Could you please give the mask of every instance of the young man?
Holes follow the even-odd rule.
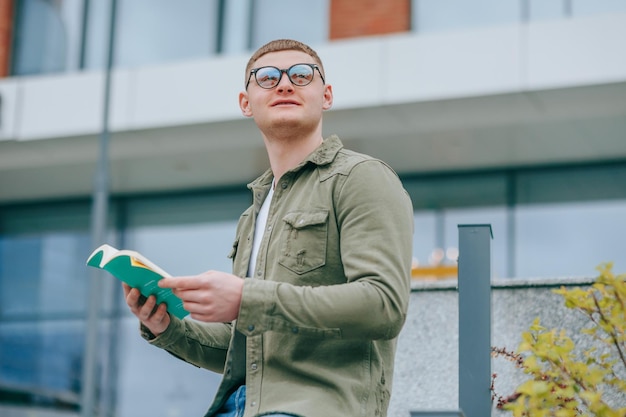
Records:
[[[322,138],[322,113],[333,105],[332,87],[326,83],[322,61],[310,47],[294,40],[275,40],[258,49],[249,60],[245,75],[245,89],[238,97],[243,115],[254,118],[263,138],[269,157],[270,169],[249,185],[253,195],[253,205],[241,215],[231,253],[234,274],[211,270],[200,275],[163,279],[160,286],[174,289],[195,321],[169,317],[163,305],[157,307],[153,296],[141,305],[138,290],[125,287],[126,302],[142,324],[142,335],[152,343],[193,364],[223,374],[222,383],[206,416],[279,416],[328,417],[385,416],[390,398],[396,340],[405,320],[410,290],[413,214],[411,202],[394,171],[379,160],[344,149],[338,137]]]

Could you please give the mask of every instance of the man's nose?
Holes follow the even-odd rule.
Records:
[[[290,80],[287,72],[281,72],[281,77],[278,84],[277,85],[277,89],[280,91],[285,91],[283,90],[292,91],[293,89],[293,85]]]

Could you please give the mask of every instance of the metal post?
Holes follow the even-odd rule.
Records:
[[[491,371],[491,244],[492,233],[490,225],[459,225],[459,254],[458,269],[459,311],[459,407],[467,417],[483,417],[491,415],[491,397],[490,393]]]
[[[108,151],[110,135],[109,128],[110,95],[111,85],[111,70],[113,63],[113,53],[116,13],[116,0],[111,0],[107,61],[105,73],[102,128],[99,141],[99,152],[94,184],[91,224],[92,232],[92,247],[96,247],[104,242],[106,237],[109,191],[109,158]],[[85,347],[83,362],[81,392],[81,417],[92,417],[97,414],[96,399],[95,399],[97,383],[98,345],[100,327],[99,318],[101,303],[103,277],[99,270],[93,269],[90,274],[89,289],[87,301],[88,307],[88,313],[86,322]]]

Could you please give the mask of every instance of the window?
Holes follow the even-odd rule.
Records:
[[[514,23],[521,20],[521,2],[517,0],[474,0],[470,1],[462,0],[412,0],[412,12],[413,30],[421,33],[425,33],[446,30]]]
[[[31,0],[16,2],[16,23],[14,33],[14,45],[12,68],[12,75],[24,75],[78,70],[81,66],[82,21],[83,1],[79,0]]]
[[[1,209],[0,214],[0,321],[0,385],[16,393],[22,400],[34,391],[40,393],[30,398],[38,403],[63,404],[69,408],[76,404],[68,399],[77,397],[80,387],[79,382],[82,363],[84,332],[84,321],[86,306],[87,272],[85,266],[85,257],[90,253],[88,204],[60,204],[32,205]]]
[[[604,262],[614,262],[616,272],[626,270],[623,253],[623,238],[626,234],[626,200],[616,201],[605,201],[527,205],[518,207],[516,215],[516,239],[517,277],[544,277],[593,276],[597,275],[595,267]]]
[[[114,65],[121,67],[130,67],[142,65],[150,65],[179,60],[207,57],[217,52],[217,40],[219,25],[219,2],[202,0],[118,0],[115,52]]]
[[[9,388],[16,392],[28,393],[30,388],[41,395],[35,397],[35,401],[56,404],[77,405],[69,399],[76,397],[80,391],[80,383],[84,342],[84,323],[80,321],[61,320],[57,321],[0,323],[0,385]]]
[[[567,9],[566,0],[528,0],[528,19],[531,21],[553,19],[561,19],[567,16]]]
[[[111,0],[86,1],[82,0],[30,0],[17,2],[12,74],[21,75],[64,72],[86,69],[101,69],[105,67],[108,49]],[[220,28],[220,2],[200,0],[117,0],[114,66],[126,67],[159,64],[165,62],[211,56],[218,51],[218,36]]]
[[[494,276],[503,277],[508,276],[509,268],[507,253],[509,249],[507,198],[507,176],[503,174],[487,174],[447,175],[443,174],[403,180],[405,187],[411,196],[415,212],[414,239],[414,256],[420,265],[428,265],[435,250],[441,249],[445,253],[451,250],[453,256],[458,247],[458,224],[491,224],[494,237],[492,244],[493,272]],[[456,258],[442,260],[444,263],[455,264]]]
[[[17,207],[12,210],[4,210],[0,219],[0,228],[3,232],[0,237],[0,320],[13,319],[28,320],[65,317],[83,317],[85,310],[86,281],[84,267],[86,256],[90,254],[89,227],[89,206],[85,204],[53,205],[46,207]]]
[[[623,0],[568,0],[571,2],[572,14],[574,16],[580,16],[613,13],[622,13],[626,12],[626,2]]]
[[[254,0],[252,7],[253,12],[251,49],[255,50],[269,41],[280,38],[291,38],[305,43],[313,47],[328,40],[328,33],[329,9],[328,0],[321,1],[299,0]]]
[[[608,164],[596,166],[537,170],[518,173],[516,182],[515,235],[516,276],[530,277],[543,276],[596,276],[594,268],[604,261],[615,261],[615,269],[619,271],[623,256],[618,240],[626,234],[626,218],[623,214],[626,207],[626,166],[622,164]],[[626,265],[621,264],[622,271]]]

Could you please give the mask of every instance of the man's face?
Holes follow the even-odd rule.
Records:
[[[315,68],[312,81],[306,86],[297,86],[291,83],[287,74],[283,73],[278,85],[270,89],[264,89],[258,85],[253,74],[246,91],[240,93],[240,106],[244,115],[253,118],[261,130],[266,133],[271,134],[267,129],[301,128],[306,129],[314,128],[321,125],[322,112],[332,107],[332,86],[324,84],[317,69]],[[273,66],[280,69],[287,69],[297,63],[316,64],[308,54],[298,51],[290,50],[270,53],[260,57],[255,63],[253,68],[258,68],[266,66]]]

